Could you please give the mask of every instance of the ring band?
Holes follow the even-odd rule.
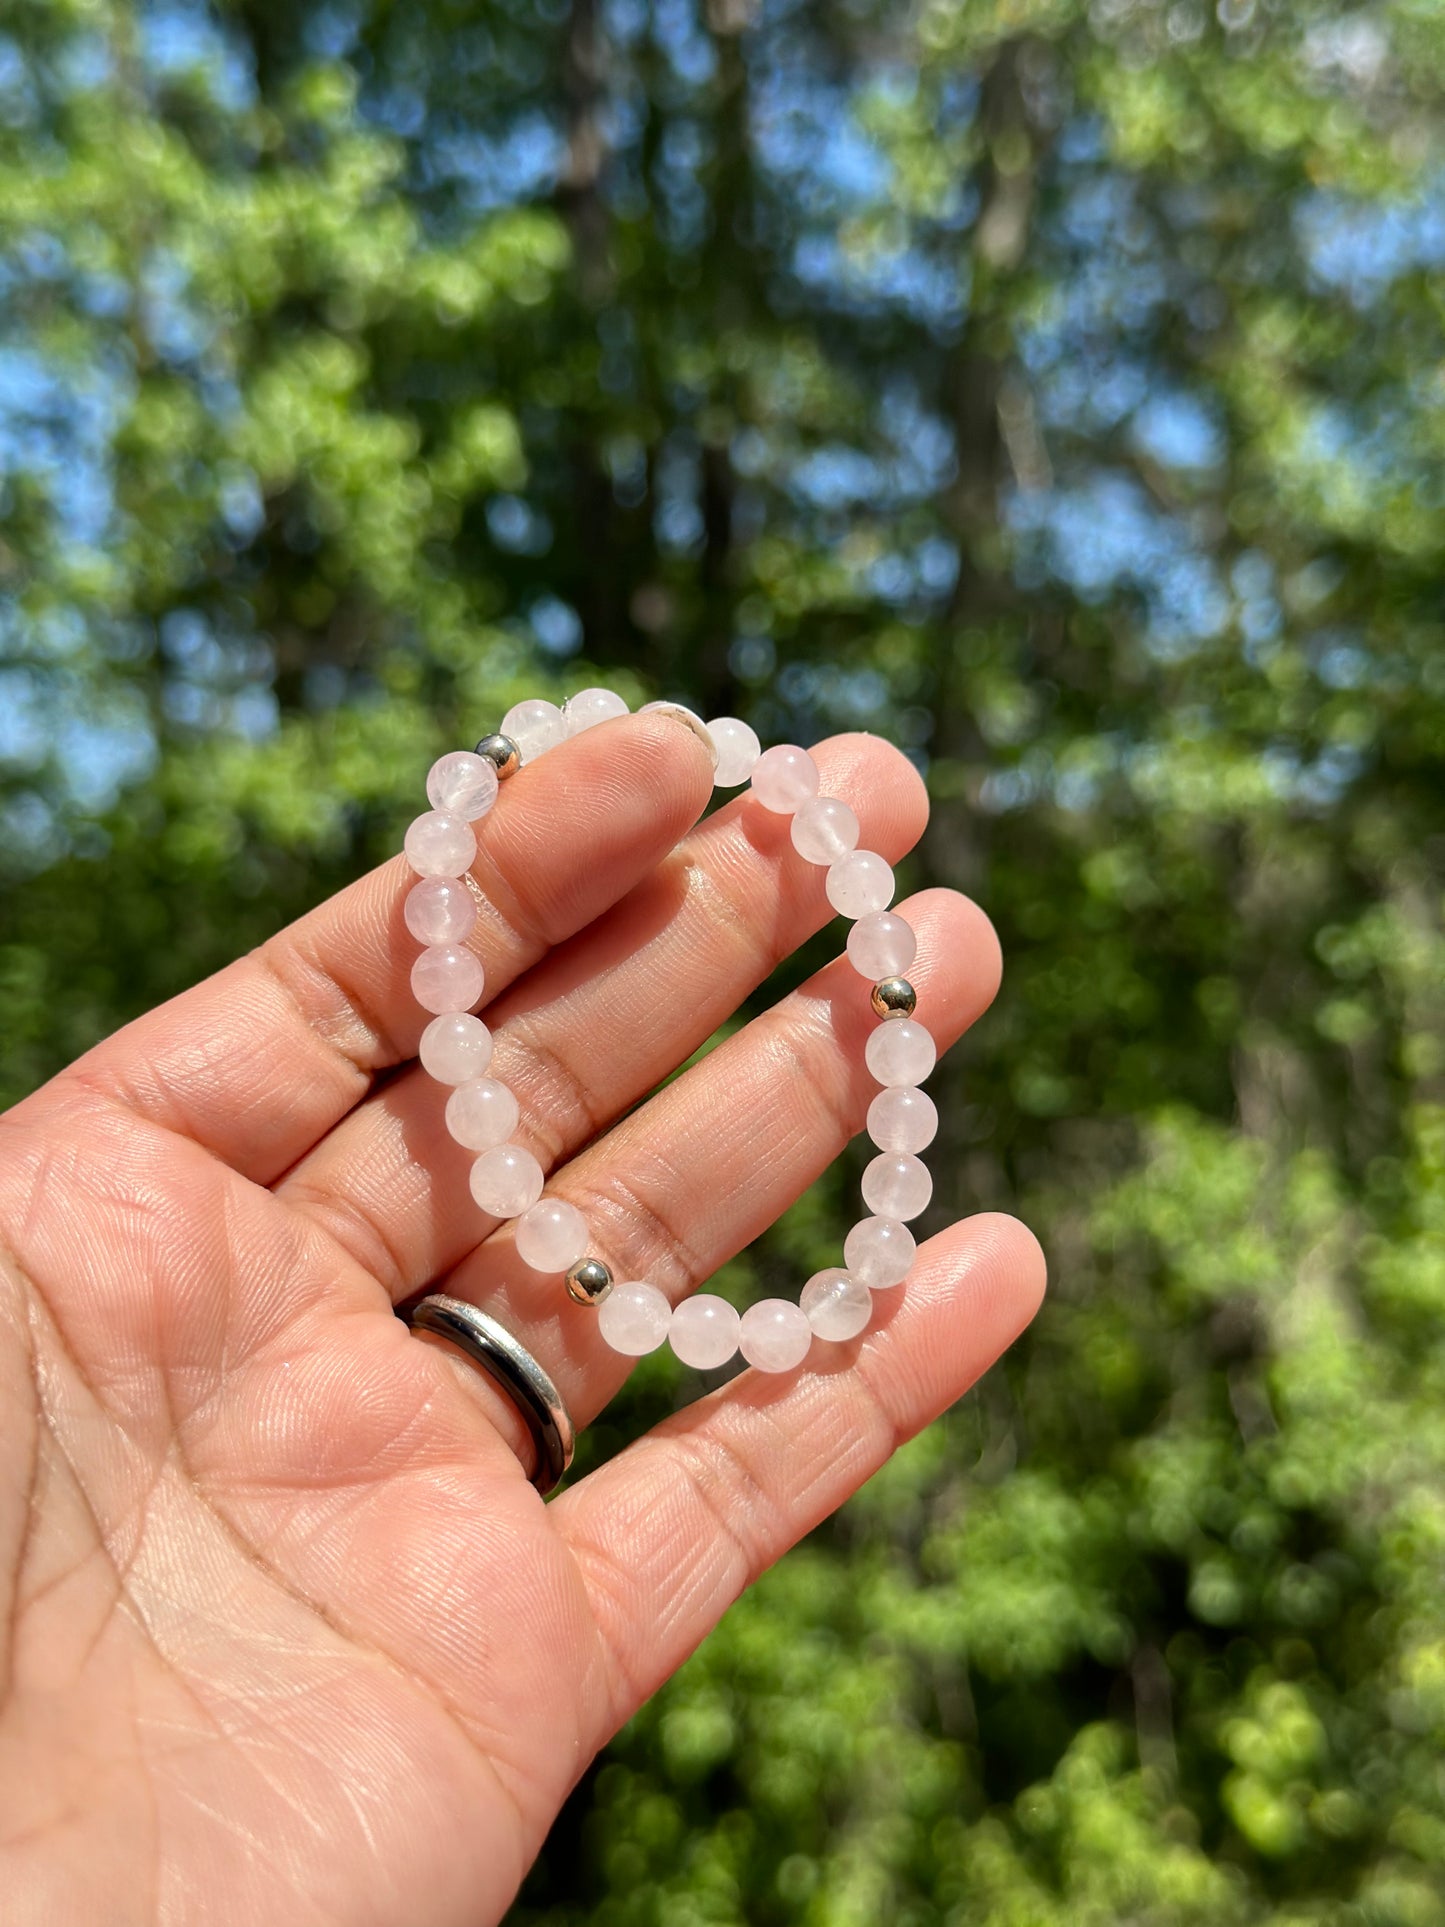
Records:
[[[439,1293],[424,1298],[405,1316],[410,1327],[447,1340],[490,1377],[511,1400],[531,1436],[536,1456],[531,1481],[542,1496],[551,1491],[571,1465],[575,1448],[575,1432],[571,1416],[555,1383],[527,1350],[502,1325],[470,1303]]]

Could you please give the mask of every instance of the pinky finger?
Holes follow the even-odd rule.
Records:
[[[622,1724],[691,1652],[743,1590],[868,1479],[900,1446],[962,1395],[1028,1324],[1042,1299],[1046,1268],[1038,1242],[1020,1222],[1003,1214],[988,1214],[958,1223],[924,1243],[904,1286],[877,1294],[874,1326],[855,1344],[834,1347],[815,1341],[808,1368],[787,1380],[749,1372],[674,1416],[552,1503],[551,1514],[571,1550],[590,1597],[610,1678],[609,1731]]]

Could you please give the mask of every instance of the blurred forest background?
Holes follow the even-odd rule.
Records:
[[[1445,10],[1431,0],[913,0],[8,0],[0,22],[0,1014],[6,1102],[137,1011],[216,967],[394,848],[430,755],[485,731],[517,696],[593,683],[747,715],[772,739],[863,725],[900,741],[930,778],[936,818],[904,881],[963,886],[996,918],[1011,963],[999,1007],[944,1067],[938,1214],[1003,1205],[1037,1226],[1051,1255],[1052,1299],[1011,1359],[760,1586],[579,1787],[514,1913],[516,1927],[974,1927],[1270,1922],[1445,1923],[1445,380]],[[857,1158],[724,1276],[743,1295],[831,1260]],[[698,1386],[660,1356],[643,1367],[590,1445],[606,1453]]]

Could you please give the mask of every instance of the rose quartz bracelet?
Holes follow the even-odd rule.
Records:
[[[717,788],[749,783],[759,806],[791,818],[791,841],[802,859],[826,867],[825,890],[834,909],[852,922],[846,949],[854,968],[871,984],[871,1006],[882,1020],[866,1042],[866,1065],[882,1087],[867,1112],[867,1132],[879,1152],[864,1170],[861,1191],[871,1215],[854,1224],[845,1241],[844,1264],[810,1277],[797,1302],[766,1298],[740,1313],[720,1296],[699,1292],[674,1307],[655,1285],[639,1278],[615,1283],[607,1265],[588,1253],[588,1225],[575,1205],[543,1195],[544,1175],[534,1154],[511,1140],[519,1122],[518,1100],[506,1085],[489,1076],[492,1034],[471,1010],[483,994],[483,966],[464,944],[478,913],[469,871],[478,849],[473,825],[494,807],[502,778],[594,725],[628,712],[620,696],[591,687],[559,706],[539,698],[520,702],[504,716],[500,733],[438,759],[427,776],[430,811],[414,820],[405,836],[405,852],[419,878],[404,902],[406,927],[424,947],[411,969],[413,992],[433,1017],[421,1036],[419,1056],[424,1069],[450,1089],[445,1120],[453,1139],[478,1154],[469,1182],[476,1203],[497,1219],[516,1219],[516,1251],[533,1270],[563,1274],[573,1301],[596,1308],[602,1337],[619,1353],[641,1357],[668,1341],[679,1360],[694,1368],[720,1368],[738,1352],[762,1372],[786,1372],[803,1362],[813,1338],[845,1342],[863,1331],[870,1319],[873,1292],[902,1282],[917,1250],[907,1224],[929,1204],[933,1181],[917,1154],[931,1144],[937,1128],[937,1108],[919,1085],[935,1066],[935,1041],[912,1016],[917,998],[906,976],[917,950],[913,928],[888,909],[895,888],[892,868],[878,853],[858,849],[859,821],[845,801],[819,795],[819,770],[805,749],[783,744],[762,752],[754,730],[736,717],[703,722],[675,704],[649,704],[682,715],[712,753]]]

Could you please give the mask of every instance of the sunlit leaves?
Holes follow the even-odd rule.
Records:
[[[1445,692],[1439,9],[1233,0],[958,0],[759,9],[741,37],[691,8],[603,8],[595,70],[556,7],[153,7],[70,0],[11,10],[0,45],[0,627],[6,1096],[392,849],[428,759],[528,695],[605,679],[635,702],[666,690],[788,736],[877,728],[928,768],[936,818],[908,878],[971,888],[998,923],[1009,959],[1001,1003],[941,1074],[940,1208],[1015,1207],[1045,1233],[1053,1292],[1036,1332],[966,1405],[903,1452],[840,1521],[767,1579],[616,1746],[571,1811],[517,1918],[553,1926],[1072,1927],[1445,1920],[1445,1645],[1445,1046],[1442,826]],[[741,1296],[833,1261],[848,1203],[836,1172],[723,1281]],[[658,1359],[639,1372],[585,1449],[610,1450],[692,1388]]]

